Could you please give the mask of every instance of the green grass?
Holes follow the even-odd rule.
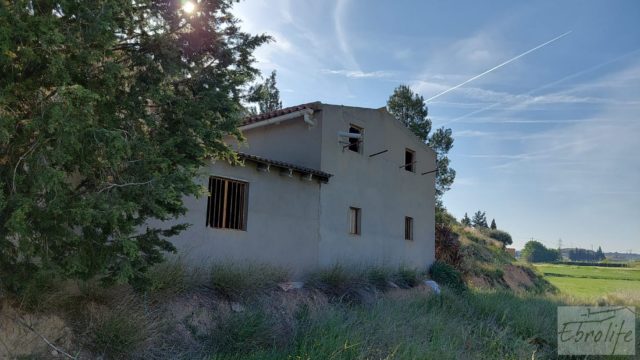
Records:
[[[640,292],[640,268],[616,268],[562,265],[544,264],[535,265],[537,270],[543,273],[544,277],[561,291],[565,295],[593,301],[613,293],[629,291],[633,293]]]
[[[389,293],[373,304],[351,306],[331,305],[315,316],[301,316],[297,325],[299,330],[289,345],[283,348],[265,347],[256,351],[239,354],[221,353],[213,355],[212,359],[415,359],[433,358],[444,359],[485,359],[489,358],[516,359],[530,358],[535,351],[537,358],[553,357],[555,350],[556,305],[560,302],[549,298],[501,292],[468,292],[463,295],[444,289],[442,298],[432,296],[415,289],[407,291],[400,297]],[[545,345],[539,347],[531,343],[533,339],[541,339]],[[226,329],[230,334],[237,331]]]
[[[546,279],[559,289],[564,294],[587,300],[596,300],[609,294],[624,291],[640,291],[640,281],[602,279],[586,278],[560,277],[555,277],[551,276]]]
[[[212,288],[220,295],[229,299],[238,301],[251,299],[267,291],[275,289],[279,283],[290,280],[288,270],[265,264],[257,264],[219,263],[212,266],[210,279]]]
[[[602,267],[582,266],[564,265],[543,264],[535,266],[545,275],[550,276],[563,276],[583,278],[629,280],[640,281],[640,269],[636,268],[622,268]]]

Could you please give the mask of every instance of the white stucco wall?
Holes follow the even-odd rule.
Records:
[[[434,213],[435,173],[424,175],[420,173],[435,169],[435,154],[384,110],[368,109],[323,104],[322,109],[323,136],[321,166],[322,170],[334,175],[321,191],[319,264],[326,267],[337,261],[352,263],[384,263],[390,265],[404,264],[421,269],[428,267],[434,260]],[[343,148],[336,134],[340,131],[347,131],[351,123],[363,128],[363,153],[356,153]],[[348,235],[348,210],[350,206],[361,208],[361,235]],[[406,147],[415,151],[417,163],[415,173],[398,168],[404,164]],[[414,217],[414,240],[404,240],[404,216]],[[372,157],[368,155],[384,150],[388,152]]]
[[[207,197],[185,199],[188,214],[177,222],[188,222],[194,225],[173,240],[180,252],[195,262],[207,262],[226,260],[270,263],[290,268],[296,277],[319,267],[330,266],[337,262],[352,264],[383,264],[392,266],[402,264],[425,270],[434,260],[434,220],[435,174],[420,175],[435,168],[435,153],[384,110],[369,109],[322,104],[314,116],[316,127],[310,127],[300,118],[246,131],[247,145],[232,144],[238,151],[321,170],[333,175],[327,184],[300,180],[299,176],[282,177],[275,168],[270,173],[258,172],[255,165],[247,161],[246,167],[236,167],[220,162],[203,169],[202,184],[206,184],[209,175],[238,179],[249,183],[247,231],[215,229],[205,226]],[[348,130],[350,123],[364,128],[362,153],[353,153],[339,143],[338,132]],[[348,230],[348,210],[350,206],[362,208],[361,235],[350,235]],[[415,173],[399,168],[404,164],[406,147],[416,152]],[[404,216],[414,218],[414,240],[404,240]],[[388,152],[372,157],[368,155],[384,150]]]
[[[268,173],[256,171],[256,164],[247,162],[245,167],[231,166],[222,161],[203,169],[203,175],[199,180],[202,185],[207,186],[209,176],[218,176],[249,182],[247,231],[224,229],[217,229],[206,226],[207,197],[196,198],[192,197],[185,198],[185,204],[189,210],[185,216],[175,221],[192,223],[191,227],[172,240],[181,255],[198,264],[208,264],[215,261],[246,261],[275,264],[290,269],[295,276],[315,267],[318,261],[318,246],[319,196],[320,184],[316,181],[301,180],[298,175],[291,178],[281,176],[276,168]]]
[[[279,160],[314,169],[320,169],[321,165],[320,161],[322,134],[320,117],[318,115],[322,112],[318,111],[313,115],[316,122],[316,126],[310,126],[304,122],[302,116],[275,124],[268,125],[244,131],[243,134],[246,139],[246,143],[240,144],[234,143],[234,148],[239,151],[254,155],[262,156],[271,159]]]

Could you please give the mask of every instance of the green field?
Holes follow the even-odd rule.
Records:
[[[560,290],[562,294],[586,300],[595,300],[613,294],[628,294],[635,297],[640,296],[640,268],[617,268],[561,265],[547,264],[539,264],[534,266],[543,274],[545,278]]]

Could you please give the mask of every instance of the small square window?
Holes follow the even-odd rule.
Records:
[[[349,142],[348,149],[354,152],[361,153],[362,148],[361,143],[362,145],[362,140],[363,130],[362,128],[354,125],[350,125],[349,129],[349,133],[359,135],[359,137],[349,137],[348,140]]]
[[[405,217],[405,240],[413,240],[413,218],[411,217]]]
[[[359,235],[361,234],[361,210],[360,208],[350,207],[349,210],[349,232],[350,234]]]
[[[409,149],[405,149],[405,162],[404,169],[407,171],[411,172],[415,172],[415,152]]]

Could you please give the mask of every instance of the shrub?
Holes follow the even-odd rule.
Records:
[[[370,302],[375,289],[368,281],[366,275],[362,272],[355,269],[347,269],[340,264],[336,264],[329,268],[318,271],[309,275],[306,282],[306,286],[319,290],[333,300],[349,303],[355,303]]]
[[[402,266],[398,270],[394,275],[393,279],[394,283],[400,287],[405,289],[414,287],[418,285],[420,281],[420,276],[417,270],[409,267]]]
[[[263,311],[257,310],[252,310],[233,314],[228,318],[220,322],[213,329],[211,333],[211,339],[216,352],[230,354],[244,354],[253,352],[273,346],[277,339],[267,316]]]
[[[460,272],[452,266],[444,262],[438,260],[433,263],[430,269],[430,275],[432,279],[440,284],[447,286],[455,290],[464,290],[466,286],[465,286]]]
[[[30,278],[23,282],[19,288],[16,295],[21,307],[25,310],[35,312],[42,311],[49,303],[51,298],[58,289],[58,285],[61,280],[54,273],[44,272],[37,272]]]
[[[223,296],[231,300],[248,299],[255,297],[258,294],[276,288],[278,284],[288,280],[289,276],[288,272],[284,269],[269,265],[263,264],[240,265],[233,263],[215,264],[211,270],[211,284],[214,290]]]
[[[458,235],[453,232],[450,226],[441,224],[436,224],[435,229],[435,253],[436,259],[449,264],[455,267],[459,266],[462,259],[460,252],[460,243],[458,239]]]
[[[90,348],[97,353],[104,355],[109,359],[128,358],[137,350],[141,348],[142,344],[150,337],[151,322],[144,315],[142,311],[131,301],[128,301],[110,308],[103,309],[97,316],[90,330],[91,336]]]
[[[167,260],[150,268],[146,274],[148,282],[147,288],[151,293],[174,294],[178,294],[185,291],[199,283],[205,282],[202,278],[202,273],[199,269],[190,267],[180,258],[175,257]]]
[[[378,290],[382,291],[386,290],[389,286],[389,282],[393,281],[394,275],[391,269],[379,266],[375,266],[368,269],[367,274],[366,274],[368,282]]]
[[[511,245],[513,242],[512,238],[510,234],[504,231],[500,230],[490,230],[487,232],[487,236],[488,236],[503,243],[505,245],[503,246]]]

